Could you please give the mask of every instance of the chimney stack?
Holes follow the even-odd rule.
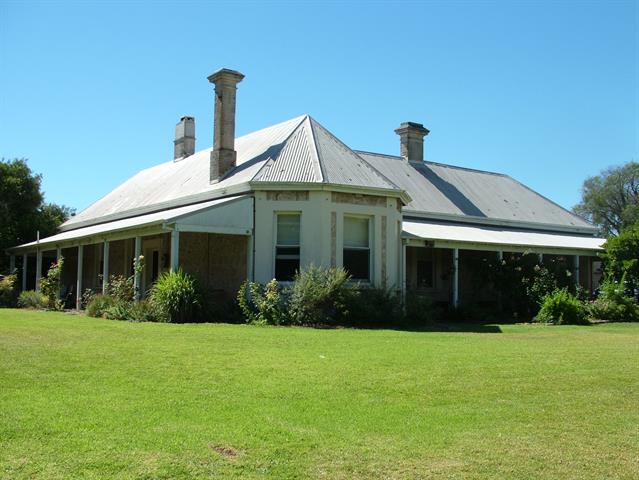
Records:
[[[395,131],[400,137],[400,144],[401,156],[410,161],[424,161],[423,146],[423,138],[430,132],[421,124],[410,122],[404,122]]]
[[[195,120],[193,117],[183,116],[177,124],[175,129],[174,152],[174,161],[176,161],[194,154],[195,152]]]
[[[209,76],[208,80],[215,85],[214,137],[214,145],[210,160],[210,182],[216,182],[230,170],[236,166],[236,152],[234,148],[236,97],[237,84],[242,81],[244,75],[236,71],[223,68]]]

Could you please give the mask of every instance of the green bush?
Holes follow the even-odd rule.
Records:
[[[159,277],[151,289],[149,299],[168,322],[177,323],[191,322],[197,320],[201,311],[202,301],[201,295],[196,280],[191,276],[180,269],[176,271],[163,272]]]
[[[0,307],[13,307],[16,303],[17,293],[15,288],[15,284],[17,280],[17,275],[13,274],[9,274],[11,275],[0,276]]]
[[[440,320],[442,316],[442,311],[436,307],[430,297],[425,295],[407,291],[404,304],[405,306],[405,317],[404,322],[407,326],[418,327],[434,323]]]
[[[107,319],[116,320],[122,320],[126,321],[130,319],[131,315],[130,313],[133,306],[135,302],[124,301],[115,299],[114,304],[105,309],[103,313],[103,317]]]
[[[540,322],[561,325],[561,324],[586,325],[590,323],[587,318],[585,306],[577,298],[565,289],[559,289],[543,297],[540,310],[535,319]]]
[[[588,314],[591,318],[599,320],[605,320],[611,322],[639,322],[639,306],[635,300],[625,294],[623,281],[618,283],[613,280],[607,280],[601,284],[599,297],[587,305]]]
[[[342,316],[343,322],[347,325],[372,328],[393,327],[403,325],[408,318],[404,317],[401,294],[391,289],[375,288],[363,288],[358,290],[352,289],[343,293],[342,300],[346,308]]]
[[[164,322],[168,320],[168,318],[153,302],[145,300],[141,300],[130,305],[127,312],[127,316],[126,320],[133,322]]]
[[[288,308],[293,323],[300,325],[331,325],[339,323],[349,314],[348,305],[354,291],[347,286],[350,276],[343,268],[331,268],[311,266],[295,274],[293,285],[288,290]]]
[[[86,306],[86,315],[93,317],[100,318],[104,317],[107,310],[111,308],[115,305],[117,301],[114,297],[110,295],[96,294],[91,297]]]
[[[265,285],[248,281],[243,282],[238,291],[237,298],[238,305],[244,316],[247,323],[275,325],[282,325],[291,324],[292,320],[290,316],[287,312],[287,305],[284,299],[279,285],[277,281],[273,279]]]
[[[33,290],[30,290],[21,292],[18,298],[17,304],[19,308],[38,309],[46,309],[48,305],[48,298],[41,293]]]

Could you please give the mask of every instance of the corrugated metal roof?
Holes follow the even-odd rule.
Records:
[[[479,226],[421,221],[408,221],[404,220],[402,236],[406,238],[419,238],[429,240],[435,240],[490,245],[509,246],[537,248],[553,248],[596,251],[602,249],[605,239],[586,236],[546,233],[530,231]]]
[[[253,181],[276,182],[322,182],[322,175],[317,153],[312,142],[312,135],[308,118],[305,118],[293,133],[286,141],[282,149],[262,167],[253,179]]]
[[[109,232],[114,232],[165,223],[170,223],[186,216],[214,207],[223,205],[243,198],[247,198],[247,196],[234,197],[214,200],[210,201],[161,211],[110,222],[102,223],[86,227],[62,232],[58,234],[43,239],[39,242],[35,241],[15,247],[11,250],[17,250],[38,245],[43,247],[82,238],[91,237]]]
[[[247,182],[276,182],[329,183],[394,190],[400,190],[309,116],[305,115],[236,139],[237,167],[216,183],[210,184],[210,149],[204,150],[182,160],[167,162],[140,172],[105,196],[66,222],[61,228],[65,230],[87,226],[98,221],[102,222],[144,213],[161,208],[171,208],[182,204],[205,200],[222,193],[242,193],[251,190]]]
[[[325,183],[377,188],[398,189],[395,185],[348,147],[312,118],[309,118],[318,152]]]
[[[193,155],[178,161],[170,161],[141,171],[65,223],[61,229],[77,228],[86,224],[117,218],[127,214],[133,215],[160,208],[169,208],[199,200],[204,200],[224,190],[241,185],[251,180],[267,160],[278,153],[289,136],[307,116],[301,116],[259,131],[254,132],[236,139],[237,167],[225,178],[214,184],[210,184],[210,158],[211,148],[197,152]]]
[[[399,187],[407,191],[412,200],[403,210],[407,213],[411,211],[429,213],[474,217],[519,222],[525,222],[592,229],[592,226],[582,219],[535,192],[509,176],[430,162],[409,162],[401,157],[363,152],[356,152],[363,158]]]

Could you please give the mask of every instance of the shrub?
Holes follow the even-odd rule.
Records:
[[[141,300],[137,302],[130,304],[129,308],[128,308],[126,320],[133,322],[164,322],[168,320],[168,318],[153,302],[145,300]]]
[[[430,297],[412,292],[407,292],[405,299],[405,318],[404,323],[409,326],[423,326],[436,322],[441,318],[442,314],[441,310],[436,307]]]
[[[48,298],[41,293],[33,290],[30,290],[21,292],[18,298],[17,304],[19,308],[38,309],[46,309],[48,305]]]
[[[344,322],[352,326],[371,327],[376,328],[398,326],[403,324],[405,320],[410,320],[410,317],[404,318],[404,315],[401,296],[395,291],[390,289],[376,288],[366,288],[364,289],[347,291],[343,297],[343,301],[346,307],[343,317]]]
[[[584,305],[573,295],[565,289],[559,289],[545,296],[542,300],[540,309],[537,315],[536,320],[544,323],[561,324],[586,325],[590,323],[586,316],[586,311]]]
[[[106,288],[106,293],[119,301],[128,302],[133,302],[135,294],[134,283],[134,276],[128,277],[120,275],[111,275],[108,280]]]
[[[11,275],[0,276],[0,307],[13,307],[16,303],[16,293],[15,284],[17,279],[17,275],[13,274],[9,274]]]
[[[626,296],[623,282],[616,282],[613,280],[608,280],[603,282],[600,288],[600,292],[599,297],[589,304],[587,308],[589,316],[594,319],[610,321],[611,322],[639,322],[639,306],[632,297]]]
[[[634,287],[639,286],[639,224],[632,227],[622,230],[618,236],[608,238],[604,246],[604,252],[602,255],[605,265],[605,271],[607,278],[621,281],[622,278],[626,280]]]
[[[165,272],[161,274],[151,289],[149,299],[159,310],[168,322],[179,323],[190,322],[196,320],[200,312],[202,303],[201,296],[196,280],[191,276],[179,269],[180,270]]]
[[[96,294],[89,300],[86,306],[86,314],[89,316],[99,318],[104,317],[107,310],[114,306],[117,301],[114,297],[110,295]]]
[[[289,310],[293,323],[301,325],[328,325],[337,323],[348,315],[348,303],[353,294],[353,290],[349,289],[347,283],[350,279],[350,275],[342,268],[329,268],[310,265],[307,269],[297,272],[288,293],[288,302]]]
[[[239,306],[245,318],[248,323],[260,324],[279,325],[289,324],[293,321],[287,311],[286,303],[281,293],[280,287],[277,281],[273,279],[265,285],[248,281],[243,282],[238,291],[237,300]]]
[[[115,299],[114,304],[105,309],[103,313],[103,317],[108,319],[117,320],[129,320],[131,317],[130,312],[134,304],[133,302],[124,301]]]
[[[60,280],[64,262],[61,256],[59,260],[51,265],[45,277],[40,279],[40,290],[47,299],[47,308],[51,310],[62,310],[64,306],[63,302],[59,299],[60,289]]]

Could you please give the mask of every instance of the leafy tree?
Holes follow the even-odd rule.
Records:
[[[601,232],[606,236],[617,235],[625,228],[639,223],[639,162],[629,162],[624,165],[609,168],[603,171],[598,175],[586,179],[582,188],[582,201],[573,208],[574,212],[590,221],[600,228]]]
[[[8,257],[4,253],[5,249],[17,245],[35,240],[39,229],[41,238],[55,234],[58,226],[74,213],[74,210],[68,207],[45,202],[41,187],[42,175],[31,172],[26,159],[5,160],[3,157],[0,161],[0,226],[0,271],[5,271],[8,267]]]
[[[607,278],[611,279],[618,282],[624,279],[628,281],[633,285],[639,285],[639,225],[635,225],[634,227],[626,228],[616,237],[609,238],[604,246],[605,251],[602,255],[605,262],[605,270]]]

